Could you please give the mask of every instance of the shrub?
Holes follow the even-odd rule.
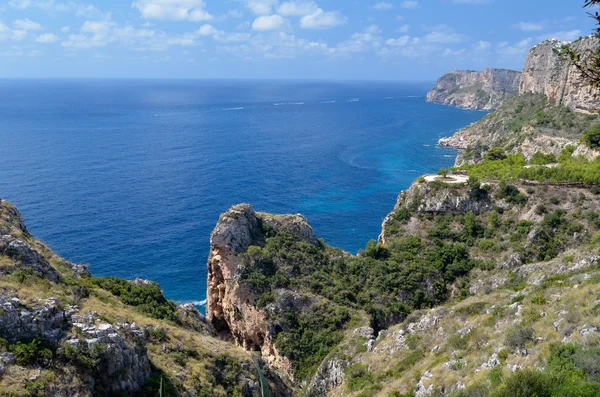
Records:
[[[487,186],[482,188],[480,179],[475,177],[471,177],[468,181],[469,191],[470,197],[475,200],[482,200],[488,197],[488,190]]]
[[[488,379],[490,382],[492,386],[497,386],[501,384],[504,376],[503,375],[503,369],[502,365],[498,365],[493,368],[490,371],[488,375]]]
[[[505,345],[510,348],[515,350],[524,348],[528,341],[532,340],[533,336],[533,329],[529,327],[518,326],[510,331],[508,333],[505,340]]]
[[[582,137],[582,142],[592,149],[599,149],[600,147],[600,124],[597,124],[597,125],[587,132],[583,138]]]
[[[12,351],[15,357],[16,362],[18,365],[25,366],[35,364],[42,366],[46,366],[49,365],[52,359],[53,355],[52,351],[45,346],[39,338],[36,338],[27,343],[18,342],[12,347]]]
[[[558,162],[557,161],[557,159],[555,155],[551,153],[547,154],[542,153],[540,152],[536,152],[533,157],[531,163],[537,165],[545,165]]]
[[[502,148],[493,148],[487,153],[486,158],[488,160],[492,161],[503,160],[507,158],[507,156],[505,152]]]
[[[505,380],[503,385],[496,391],[491,394],[492,397],[552,397],[553,379],[547,375],[534,370],[522,370],[524,371],[519,371]]]
[[[375,259],[385,259],[389,258],[390,254],[389,249],[382,244],[377,243],[375,240],[370,240],[367,245],[365,250],[363,251],[363,255]]]
[[[79,304],[83,299],[85,299],[89,298],[90,293],[89,289],[85,286],[81,286],[77,285],[77,286],[72,287],[73,301],[74,299],[75,304]]]
[[[499,185],[497,189],[496,198],[500,199],[504,199],[508,202],[514,204],[523,204],[527,202],[527,198],[522,194],[516,186],[508,184],[503,180]]]
[[[348,380],[347,383],[348,389],[352,392],[361,390],[374,384],[373,377],[368,368],[365,364],[355,364],[347,368],[345,372]]]

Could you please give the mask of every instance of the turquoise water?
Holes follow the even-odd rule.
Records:
[[[433,83],[232,81],[84,80],[0,80],[0,196],[18,205],[31,232],[69,260],[89,264],[93,274],[132,278],[139,277],[159,281],[169,298],[182,302],[205,300],[206,270],[210,233],[220,214],[235,203],[249,202],[259,211],[305,214],[318,235],[334,246],[355,252],[378,235],[383,218],[392,209],[398,194],[420,175],[454,164],[455,151],[436,146],[437,140],[481,118],[485,114],[426,103],[424,95]]]

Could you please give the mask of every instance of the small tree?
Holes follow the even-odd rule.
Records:
[[[586,133],[582,140],[587,146],[593,149],[600,149],[600,124],[598,124]]]
[[[506,154],[504,150],[500,148],[493,148],[487,153],[486,158],[486,159],[491,161],[502,160],[506,159]]]
[[[443,168],[438,171],[438,175],[442,176],[442,178],[446,179],[448,174],[448,170],[445,168]]]

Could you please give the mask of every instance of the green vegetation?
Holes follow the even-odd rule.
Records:
[[[569,147],[559,158],[558,166],[554,167],[537,166],[526,168],[527,163],[523,155],[520,154],[508,156],[505,160],[491,161],[486,161],[479,163],[460,167],[460,169],[468,171],[469,176],[485,180],[498,180],[502,181],[521,180],[550,183],[569,183],[591,185],[600,185],[600,158],[590,161],[580,157],[578,158],[568,155]]]
[[[53,357],[53,352],[38,337],[26,343],[22,342],[17,342],[11,349],[17,364],[23,366],[34,365],[38,365],[43,367],[49,365]]]
[[[600,124],[598,125],[597,125],[586,133],[586,135],[582,138],[582,142],[584,143],[589,147],[593,149],[600,149]]]
[[[251,246],[243,256],[242,263],[244,268],[241,278],[257,295],[256,306],[264,307],[274,302],[279,288],[288,288],[326,298],[323,302],[318,303],[308,299],[301,310],[293,306],[280,305],[286,298],[278,298],[277,309],[268,311],[271,320],[282,325],[276,335],[276,343],[281,352],[295,363],[296,375],[301,379],[313,373],[322,360],[343,338],[343,330],[353,317],[356,310],[365,312],[370,316],[371,326],[377,331],[402,320],[414,309],[428,308],[445,302],[449,295],[448,287],[459,278],[468,274],[478,263],[470,259],[467,247],[462,241],[471,243],[472,239],[482,237],[485,228],[471,212],[464,217],[464,231],[457,234],[448,229],[447,218],[437,217],[437,224],[431,229],[432,241],[426,244],[416,237],[401,238],[386,246],[370,241],[359,256],[347,256],[321,243],[313,245],[284,233],[271,234],[263,247]],[[456,242],[443,242],[446,237],[455,238]]]
[[[153,318],[172,321],[176,321],[176,305],[166,299],[158,284],[154,283],[145,284],[135,284],[129,281],[112,277],[105,277],[103,278],[97,278],[93,279],[93,283],[99,287],[108,291],[119,298],[125,304],[133,306],[140,312]]]
[[[540,371],[532,369],[521,370],[509,375],[504,375],[500,366],[490,372],[490,384],[477,384],[465,389],[453,393],[451,397],[572,397],[595,396],[600,395],[600,348],[596,347],[585,348],[579,345],[565,344],[556,344],[552,346],[544,371]]]

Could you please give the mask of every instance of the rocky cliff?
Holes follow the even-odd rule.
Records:
[[[73,264],[59,257],[27,231],[22,217],[15,207],[0,199],[0,396],[72,396],[117,395],[144,396],[157,395],[162,378],[165,395],[220,395],[261,396],[261,378],[256,368],[261,365],[265,386],[270,388],[272,395],[287,396],[292,392],[263,361],[257,360],[241,349],[214,337],[215,331],[193,305],[180,306],[166,300],[157,284],[143,280],[128,281],[112,278],[93,278],[85,266]]]
[[[456,106],[464,108],[480,110],[488,110],[497,108],[508,97],[516,94],[519,89],[520,73],[516,71],[500,69],[486,69],[480,72],[478,71],[453,71],[438,79],[436,87],[427,94],[427,101]]]
[[[519,87],[519,93],[538,93],[546,96],[550,105],[564,105],[577,111],[588,112],[596,112],[600,106],[600,91],[588,85],[577,69],[558,55],[555,50],[562,45],[569,45],[581,53],[583,58],[595,53],[600,46],[600,39],[596,37],[587,37],[568,44],[553,40],[543,42],[530,49],[523,70]]]
[[[268,233],[288,233],[296,239],[311,244],[318,244],[312,229],[301,215],[285,215],[279,216],[264,214],[257,214],[250,205],[242,204],[233,207],[222,215],[211,236],[211,252],[208,262],[207,319],[222,337],[232,339],[238,344],[248,350],[261,352],[263,358],[271,365],[293,378],[292,365],[288,358],[281,355],[274,343],[275,325],[269,321],[268,310],[260,310],[256,305],[257,295],[250,286],[241,280],[245,266],[243,254],[252,246],[264,245]],[[283,306],[310,304],[303,301],[300,296],[289,296],[283,291],[279,291],[275,303],[279,306],[268,309],[279,310]]]

